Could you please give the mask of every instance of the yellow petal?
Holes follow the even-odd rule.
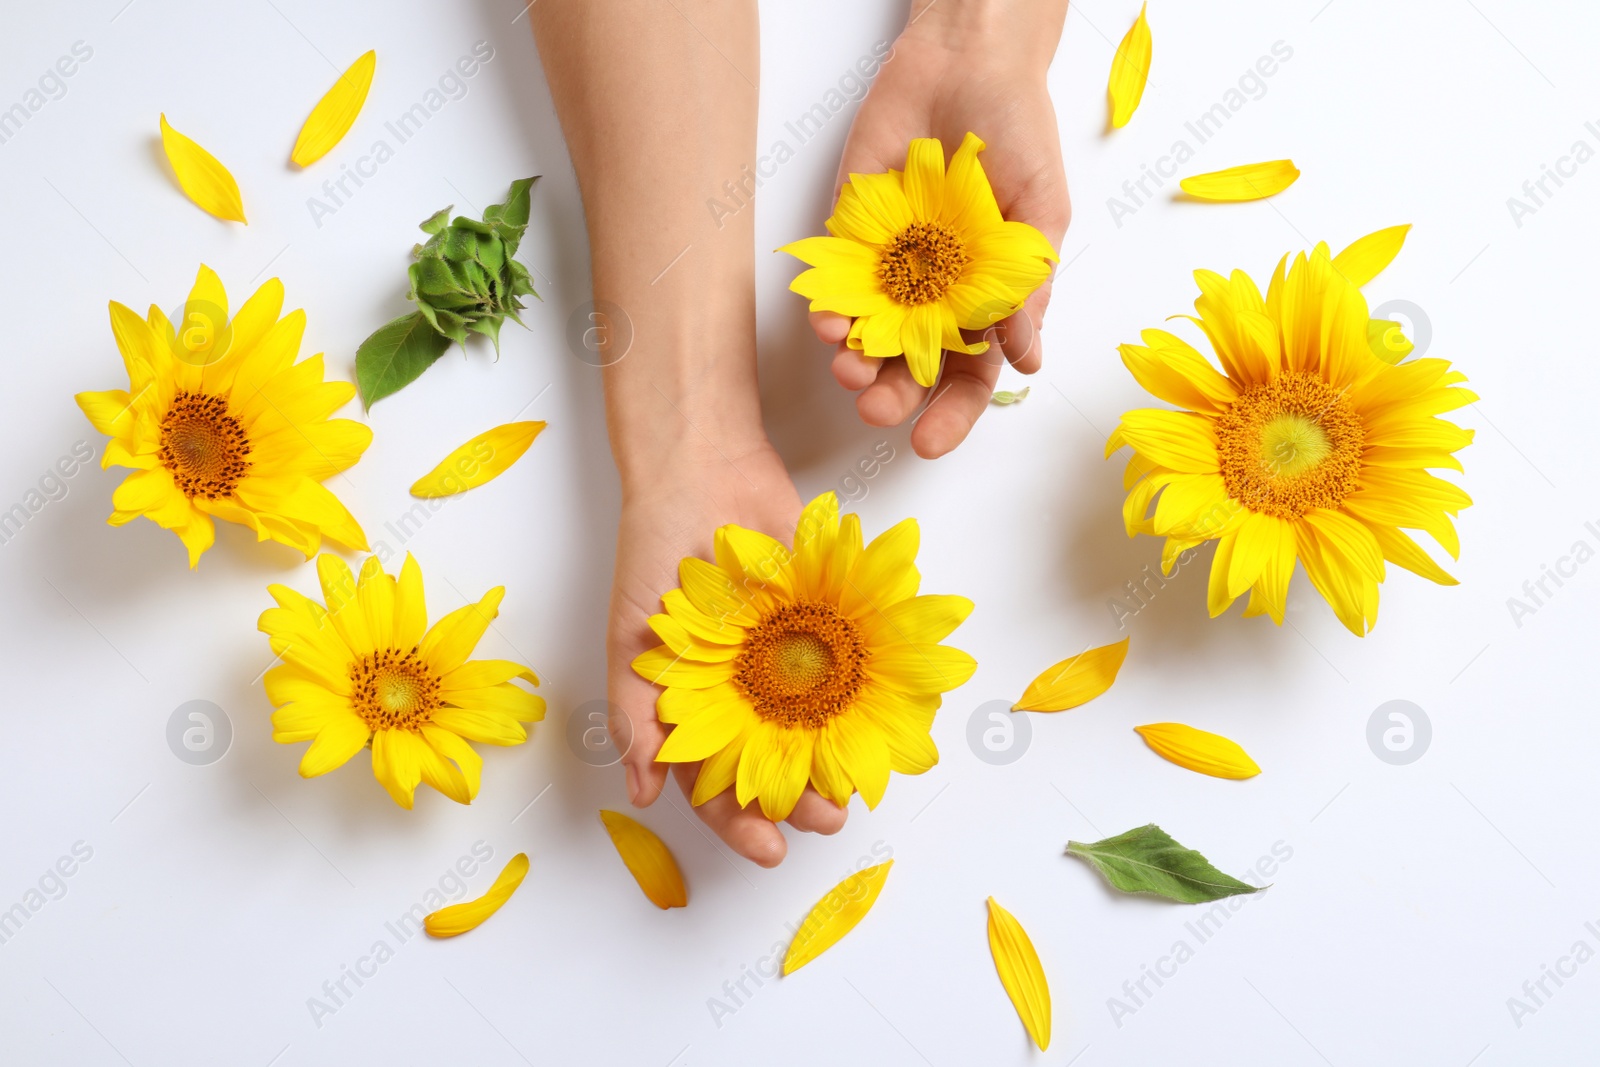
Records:
[[[436,938],[454,937],[477,927],[499,910],[520,886],[528,873],[529,861],[526,853],[517,853],[504,867],[488,891],[476,899],[445,907],[427,915],[423,923],[427,934]]]
[[[500,425],[474,437],[454,450],[432,470],[414,483],[410,490],[411,495],[422,498],[435,498],[449,496],[486,483],[504,472],[524,454],[535,438],[547,425],[541,421],[527,421]]]
[[[1139,105],[1145,88],[1152,57],[1152,40],[1143,5],[1138,18],[1119,44],[1113,59],[1108,84],[1108,94],[1111,110],[1110,124],[1114,128],[1121,128],[1126,125]]]
[[[687,903],[687,893],[679,868],[667,847],[654,833],[630,817],[615,811],[601,810],[600,816],[619,854],[644,893],[656,906],[664,910],[674,907],[684,907]]]
[[[1249,201],[1269,197],[1289,187],[1301,174],[1290,160],[1278,160],[1245,165],[1187,177],[1180,180],[1180,185],[1184,192],[1201,199],[1219,201]]]
[[[374,75],[376,59],[374,51],[369,50],[357,59],[340,77],[313,109],[302,127],[291,155],[292,161],[303,168],[325,155],[348,133],[364,104]]]
[[[169,125],[163,113],[160,122],[163,148],[184,193],[201,209],[220,219],[246,223],[239,187],[231,173],[213,156],[198,144]]]
[[[1382,229],[1360,238],[1335,256],[1332,262],[1333,268],[1344,276],[1356,287],[1362,287],[1390,264],[1400,251],[1411,225],[1405,224]]]
[[[1135,727],[1151,749],[1169,761],[1196,772],[1220,778],[1243,779],[1260,774],[1260,768],[1241,746],[1226,737],[1197,729],[1184,724],[1168,722]]]
[[[1111,687],[1126,656],[1130,638],[1115,643],[1088,650],[1056,664],[1041,674],[1030,684],[1020,700],[1013,707],[1013,711],[1060,711],[1076,707],[1102,694]]]
[[[988,939],[997,972],[1003,985],[1026,1029],[1042,1052],[1050,1043],[1051,1013],[1049,990],[1040,960],[1026,932],[1013,916],[990,897],[988,901]]]
[[[783,960],[782,973],[788,975],[809,963],[849,933],[868,913],[877,899],[893,863],[892,859],[848,876],[833,887],[810,911],[800,926]]]

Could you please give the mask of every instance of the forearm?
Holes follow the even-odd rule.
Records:
[[[1017,59],[1042,73],[1049,65],[1059,43],[1068,7],[1068,0],[912,0],[904,34],[955,51],[982,51],[987,54]]]
[[[631,323],[632,343],[626,355],[603,349],[607,415],[614,455],[626,486],[633,480],[652,477],[655,463],[688,449],[740,454],[762,439],[755,366],[753,211],[742,211],[716,222],[705,207],[754,155],[759,61],[755,0],[541,0],[530,9],[536,40],[579,183],[587,221],[595,302],[618,307]]]

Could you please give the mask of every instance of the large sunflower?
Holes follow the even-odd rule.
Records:
[[[935,138],[917,138],[910,143],[904,170],[871,175],[851,174],[826,225],[831,236],[805,238],[782,248],[813,267],[795,278],[790,289],[811,299],[810,310],[835,312],[855,318],[847,337],[848,346],[876,359],[905,355],[913,377],[922,386],[932,386],[939,374],[942,349],[977,355],[987,350],[987,342],[965,343],[960,329],[984,330],[1019,309],[1030,294],[1048,277],[1057,254],[1043,234],[1026,223],[1004,220],[977,155],[986,145],[969,131],[946,169],[942,143]]]
[[[1247,590],[1252,593],[1245,616],[1265,614],[1282,624],[1286,593],[1296,560],[1347,628],[1362,636],[1374,625],[1386,561],[1447,586],[1455,583],[1404,530],[1425,530],[1454,558],[1460,546],[1451,518],[1472,502],[1463,491],[1425,468],[1463,469],[1453,453],[1471,442],[1474,434],[1436,416],[1477,400],[1447,361],[1430,357],[1393,362],[1410,349],[1389,322],[1372,321],[1359,289],[1398,253],[1406,227],[1372,233],[1333,258],[1325,244],[1279,263],[1264,299],[1249,276],[1198,271],[1197,323],[1209,340],[1223,371],[1178,337],[1160,330],[1143,331],[1144,345],[1122,345],[1122,360],[1148,392],[1185,410],[1146,409],[1127,412],[1107,442],[1106,455],[1127,444],[1135,450],[1124,475],[1126,531],[1166,537],[1162,567],[1169,574],[1178,556],[1207,540],[1217,540],[1208,593],[1209,614],[1216,616]]]
[[[524,723],[544,718],[545,700],[511,683],[519,677],[536,686],[539,680],[530,668],[507,660],[468,660],[497,612],[505,590],[499,587],[427,627],[421,570],[408,552],[397,580],[385,573],[376,555],[365,560],[358,585],[344,561],[326,553],[317,562],[326,607],[278,583],[267,589],[279,605],[262,613],[258,626],[284,663],[267,671],[264,681],[273,712],[274,741],[285,743],[312,741],[299,766],[302,777],[318,776],[343,765],[364,747],[371,746],[373,773],[399,806],[411,809],[415,787],[422,781],[463,805],[478,794],[483,760],[467,742],[514,746],[527,739]]]
[[[679,565],[682,587],[663,596],[664,611],[649,622],[664,644],[634,659],[635,671],[665,688],[657,703],[660,720],[675,726],[656,759],[667,762],[703,761],[692,795],[697,805],[733,786],[741,806],[759,798],[763,813],[776,821],[788,816],[808,783],[840,806],[856,791],[874,808],[886,789],[890,770],[917,775],[939,759],[929,732],[943,693],[966,682],[977,664],[968,654],[940,644],[971,612],[972,602],[960,596],[918,596],[918,524],[907,518],[863,548],[858,516],[841,514],[831,491],[809,503],[802,514],[792,551],[769,536],[730,524],[715,534],[715,564],[688,557]]]
[[[295,363],[306,320],[302,310],[280,318],[284,289],[277,279],[268,280],[229,321],[226,293],[216,273],[202,264],[177,328],[153,305],[145,319],[120,303],[110,303],[111,326],[130,380],[129,389],[79,393],[75,399],[97,430],[111,437],[101,464],[134,468],[114,493],[111,525],[121,525],[141,515],[176,533],[187,547],[191,568],[214,540],[213,518],[249,525],[259,540],[275,540],[313,557],[324,535],[353,548],[368,548],[357,521],[321,482],[355,464],[372,439],[370,428],[353,420],[328,418],[354,396],[353,384],[325,381],[322,354]]]

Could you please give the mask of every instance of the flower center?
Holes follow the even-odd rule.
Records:
[[[746,646],[735,663],[734,685],[750,699],[761,716],[789,727],[817,727],[850,707],[865,681],[863,667],[868,654],[855,625],[827,604],[805,601],[789,604],[765,616],[747,635]]]
[[[213,500],[231,495],[249,467],[250,442],[238,420],[229,414],[225,397],[199,393],[179,392],[161,420],[159,461],[171,473],[178,488],[189,498],[202,497]]]
[[[1344,393],[1312,373],[1284,373],[1270,383],[1255,386],[1242,393],[1216,423],[1221,470],[1229,495],[1251,510],[1293,520],[1313,508],[1336,508],[1357,488],[1364,431],[1361,421]]]
[[[952,229],[936,223],[918,222],[912,224],[896,235],[880,253],[879,274],[884,289],[891,298],[904,305],[918,305],[938,301],[959,278],[970,258],[963,242]]]
[[[352,703],[356,712],[373,729],[416,727],[429,721],[433,712],[441,707],[439,676],[431,667],[420,659],[415,648],[404,650],[389,648],[360,657],[351,666],[350,675],[353,685]]]

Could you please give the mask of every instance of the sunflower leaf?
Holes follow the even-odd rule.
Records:
[[[1153,823],[1092,844],[1069,841],[1066,853],[1085,860],[1098,870],[1114,888],[1129,893],[1147,893],[1184,903],[1201,903],[1241,894],[1253,894],[1261,888],[1238,880],[1218,870],[1198,852],[1184,847]]]
[[[450,340],[435,329],[421,312],[414,312],[391,321],[368,337],[357,350],[356,361],[357,384],[365,407],[369,409],[373,403],[397,391],[414,380],[448,350]]]

